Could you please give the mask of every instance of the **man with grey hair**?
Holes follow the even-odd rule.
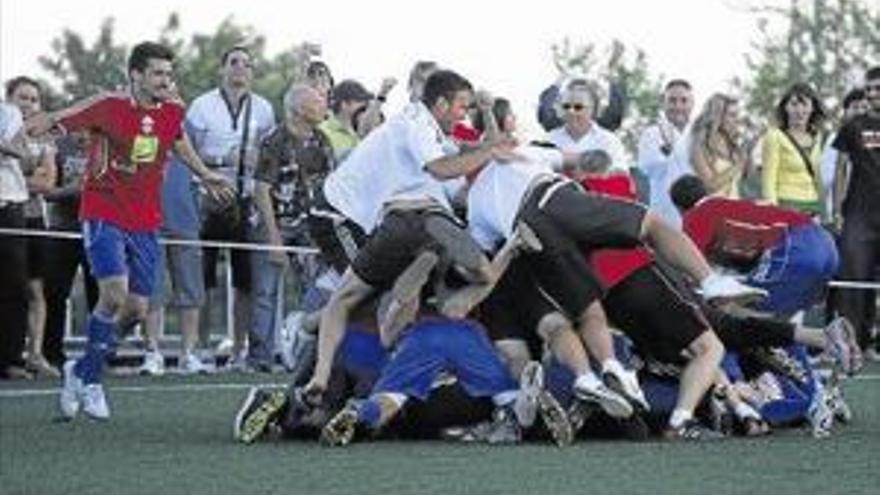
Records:
[[[283,100],[285,120],[271,132],[261,144],[259,161],[255,174],[254,203],[259,214],[255,240],[275,246],[312,246],[309,217],[326,175],[335,168],[336,164],[330,140],[319,128],[327,112],[327,102],[321,92],[306,83],[295,83],[286,92]],[[253,277],[253,295],[251,358],[260,368],[269,369],[272,363],[275,339],[278,281],[292,259],[283,251],[257,252],[252,255]],[[303,289],[303,282],[314,280],[318,266],[300,257],[293,267]],[[323,300],[312,298],[305,302],[305,310],[318,310]]]
[[[611,172],[628,172],[628,162],[622,142],[611,132],[603,128],[594,121],[593,117],[599,99],[594,90],[586,80],[576,79],[571,81],[561,93],[558,101],[559,109],[563,114],[564,125],[549,132],[546,139],[554,144],[565,156],[565,163],[578,160],[584,152],[594,150],[604,150],[611,158]]]

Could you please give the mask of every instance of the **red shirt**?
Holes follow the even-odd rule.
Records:
[[[714,262],[725,264],[735,263],[739,260],[745,262],[755,259],[765,250],[777,244],[789,227],[809,224],[813,221],[807,214],[770,205],[762,205],[746,200],[739,200],[716,197],[708,197],[698,203],[683,215],[683,229],[707,257]]]
[[[168,152],[181,135],[185,109],[177,103],[165,102],[149,108],[141,107],[128,95],[115,93],[100,96],[83,104],[71,115],[61,120],[60,124],[70,131],[87,130],[92,132],[88,169],[84,177],[80,213],[82,220],[103,220],[132,232],[156,231],[161,223],[161,210],[160,195]]]
[[[603,285],[608,289],[612,288],[638,269],[651,264],[654,260],[653,254],[648,248],[636,248],[632,249],[605,249],[593,251],[590,255],[591,265],[595,274]],[[605,194],[614,197],[632,200],[636,198],[636,185],[630,176],[622,174],[607,175],[589,175],[580,182],[588,190]]]

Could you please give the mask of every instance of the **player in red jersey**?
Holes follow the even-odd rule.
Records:
[[[38,115],[27,122],[28,132],[33,135],[43,134],[54,128],[70,131],[88,130],[92,135],[88,169],[84,178],[80,215],[83,225],[84,244],[91,269],[99,284],[99,300],[88,321],[88,343],[83,358],[64,364],[64,381],[59,403],[62,416],[71,420],[81,407],[87,415],[97,419],[108,419],[110,414],[101,382],[102,369],[105,361],[115,348],[117,327],[129,328],[144,318],[154,285],[158,252],[158,230],[161,223],[160,193],[168,152],[172,149],[178,153],[211,192],[222,198],[231,198],[231,187],[223,177],[207,169],[195,153],[182,130],[184,110],[173,92],[173,53],[167,47],[146,41],[134,47],[128,61],[128,73],[131,85],[127,92],[102,94],[55,113]]]

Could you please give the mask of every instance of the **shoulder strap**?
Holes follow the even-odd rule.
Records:
[[[247,154],[247,148],[249,141],[249,136],[252,105],[251,95],[249,92],[246,96],[245,109],[241,143],[239,149],[239,155],[237,177],[237,187],[239,196],[243,195],[245,168],[245,162]]]
[[[815,171],[812,165],[812,161],[807,153],[787,130],[780,129],[797,151],[803,162],[807,170],[814,182],[816,182],[816,178]]]

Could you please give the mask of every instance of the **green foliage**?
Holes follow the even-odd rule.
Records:
[[[127,80],[125,70],[127,51],[125,45],[117,44],[114,38],[114,20],[109,18],[102,22],[97,39],[89,47],[80,34],[67,29],[51,43],[52,54],[39,57],[39,64],[49,72],[59,84],[63,95],[61,99],[69,101],[83,98],[104,90],[112,90],[125,87]],[[58,99],[57,95],[49,99]]]
[[[655,75],[651,72],[645,52],[640,48],[629,49],[619,40],[615,39],[608,48],[602,49],[591,43],[573,45],[567,37],[560,45],[553,45],[554,61],[560,73],[586,78],[597,83],[594,89],[605,98],[607,94],[608,83],[613,82],[624,84],[628,99],[628,109],[618,134],[634,157],[639,135],[644,128],[656,119],[661,101],[663,75]]]
[[[156,39],[174,50],[176,57],[175,68],[176,78],[181,94],[187,101],[217,86],[219,80],[222,53],[234,45],[246,45],[252,53],[255,67],[254,91],[270,99],[278,112],[283,91],[293,76],[298,60],[294,47],[269,59],[265,53],[265,38],[251,26],[236,24],[231,17],[223,20],[212,33],[194,33],[188,38],[182,33],[180,17],[172,13]],[[109,18],[102,22],[99,38],[89,47],[81,34],[66,30],[52,42],[52,55],[40,57],[40,63],[60,85],[65,100],[72,101],[103,91],[124,87],[126,83],[125,65],[129,47],[115,41],[113,19]],[[59,97],[55,95],[51,99],[58,102]]]
[[[757,17],[759,37],[753,44],[756,52],[746,57],[750,73],[745,79],[735,79],[734,84],[743,94],[749,114],[769,117],[782,93],[792,84],[800,81],[809,82],[818,90],[830,107],[836,107],[846,92],[859,81],[865,69],[880,60],[880,11],[859,0],[790,0],[788,7],[754,7],[750,9]]]

